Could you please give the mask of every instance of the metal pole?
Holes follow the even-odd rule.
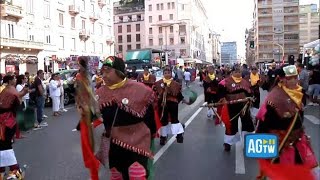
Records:
[[[277,43],[274,44],[280,47],[278,48],[281,48],[283,57],[284,59],[284,47],[281,45]],[[280,51],[279,54],[280,56]]]
[[[166,45],[165,50],[165,62],[166,64],[164,65],[168,65],[169,64],[168,61],[167,49],[168,43],[167,27],[171,27],[170,26],[166,26],[165,29],[165,36],[166,42],[165,47]]]
[[[280,45],[278,49],[279,53],[278,51],[279,57],[279,64],[281,60],[280,59]],[[280,40],[278,35],[278,44],[280,44]]]

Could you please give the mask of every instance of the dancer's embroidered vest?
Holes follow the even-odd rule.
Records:
[[[143,121],[144,116],[145,117],[148,107],[155,101],[154,95],[152,90],[146,86],[137,82],[132,81],[128,80],[124,86],[118,89],[112,90],[105,86],[103,86],[97,90],[97,94],[99,97],[98,101],[101,109],[111,107],[116,105],[120,109],[131,115],[133,119],[116,119],[116,122],[122,121],[123,122],[127,122],[131,125],[121,125],[112,127],[111,132],[112,143],[116,144],[124,148],[137,153],[141,155],[146,156],[151,158],[153,156],[150,150],[151,140],[151,135],[150,130]],[[141,121],[136,123],[130,122],[131,120],[141,118]],[[114,114],[110,114],[108,121],[112,121],[114,118]]]
[[[304,165],[310,168],[316,167],[318,165],[317,160],[311,147],[309,139],[306,135],[303,129],[301,115],[302,115],[302,111],[279,86],[275,86],[268,96],[266,100],[267,105],[275,111],[278,116],[278,121],[283,121],[286,119],[290,119],[291,121],[288,127],[276,128],[269,130],[269,133],[277,134],[279,138],[279,143],[283,141],[284,138],[287,133],[289,127],[293,120],[297,111],[299,115],[293,130],[292,131],[285,142],[283,150],[280,153],[280,163],[295,164],[296,150]],[[276,116],[271,118],[277,118]]]
[[[237,100],[239,99],[243,99],[247,97],[246,93],[250,94],[251,92],[250,85],[247,81],[243,79],[238,83],[235,82],[232,78],[233,77],[229,77],[225,79],[225,87],[227,91],[227,93],[226,97],[227,101]]]
[[[156,80],[156,77],[154,75],[150,74],[148,80],[145,79],[143,73],[140,73],[138,76],[137,81],[140,82],[141,82],[150,87],[152,87]]]
[[[167,101],[170,101],[178,103],[179,101],[179,100],[178,96],[181,91],[181,85],[173,80],[168,88],[167,95]],[[163,97],[162,96],[165,90],[164,86],[163,88],[164,83],[162,79],[154,83],[154,88],[156,91],[158,95],[159,93],[159,97]],[[162,98],[159,98],[160,101],[162,101]]]
[[[209,76],[206,76],[203,81],[209,86],[207,87],[211,87],[210,88],[212,92],[212,93],[216,94],[218,91],[218,85],[221,80],[222,80],[220,76],[216,76],[215,79],[211,80]]]

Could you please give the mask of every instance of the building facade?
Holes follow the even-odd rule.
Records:
[[[76,62],[74,57],[82,55],[90,56],[97,62],[107,56],[114,54],[114,48],[113,21],[112,17],[113,11],[111,0],[80,0],[76,1],[68,0],[11,0],[13,1],[1,4],[1,67],[1,74],[13,70],[23,73],[28,70],[32,75],[39,69],[54,72],[62,69],[71,68]]]
[[[222,42],[221,49],[221,64],[225,64],[234,65],[232,64],[237,63],[237,42]]]
[[[245,33],[246,34],[245,37],[246,54],[245,61],[246,59],[246,64],[250,65],[254,65],[255,63],[255,54],[254,47],[255,49],[254,38],[254,30],[255,29],[251,28],[249,30],[247,29]]]
[[[319,23],[320,25],[319,16],[319,12],[316,4],[310,4],[308,5],[300,5],[299,9],[300,11],[300,48],[302,48],[304,44],[311,42],[320,38],[319,35]]]
[[[289,55],[294,55],[296,60],[298,58],[299,50],[299,0],[255,0],[254,10],[253,17],[254,15],[255,49],[255,61],[260,63],[265,62],[269,62],[273,60],[277,62],[282,61],[282,59],[287,60]]]
[[[114,30],[116,41],[115,47],[115,51],[125,57],[127,50],[138,49],[146,48],[145,47],[145,5],[143,1],[140,1],[137,3],[120,4],[120,2],[114,2]]]
[[[166,50],[168,53],[168,58],[172,65],[178,57],[179,58],[183,59],[185,63],[194,63],[213,62],[210,58],[211,52],[207,52],[210,48],[208,19],[206,11],[201,0],[183,0],[179,1],[169,0],[145,0],[145,35],[146,33],[145,43],[146,47],[162,50]]]
[[[215,64],[221,64],[221,48],[220,35],[213,31],[211,31],[209,35],[210,47],[211,48],[207,51],[212,55],[210,57],[208,54],[209,59],[212,59],[212,62]]]

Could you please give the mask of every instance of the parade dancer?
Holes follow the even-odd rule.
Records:
[[[79,72],[76,77],[75,85],[76,93],[76,97],[75,97],[77,108],[81,116],[79,125],[81,134],[81,141],[82,151],[85,167],[89,169],[91,178],[91,180],[98,180],[99,161],[96,158],[94,154],[94,146],[95,146],[93,134],[93,129],[91,123],[96,120],[99,121],[100,115],[98,105],[94,96],[91,82],[91,78],[89,74],[89,68],[88,61],[89,61],[88,57],[81,56],[77,59],[80,66]]]
[[[151,140],[155,137],[157,129],[157,125],[153,106],[155,99],[152,89],[140,83],[129,80],[125,77],[125,65],[122,59],[114,56],[110,56],[104,62],[101,70],[104,82],[105,82],[96,92],[106,132],[106,136],[110,139],[109,160],[109,167],[111,171],[111,179],[122,180],[136,179],[137,180],[144,180],[148,178],[150,174],[148,164],[148,160],[154,156],[151,150]]]
[[[215,103],[219,101],[218,92],[218,85],[221,79],[218,78],[214,72],[214,67],[212,66],[207,67],[208,73],[203,80],[203,86],[204,90],[205,102],[210,103]],[[213,107],[208,107],[207,116],[209,118],[214,115],[214,110],[211,108]]]
[[[310,138],[305,133],[303,126],[303,108],[302,99],[303,95],[302,91],[302,87],[298,85],[298,73],[296,68],[293,64],[282,68],[278,73],[279,81],[275,87],[271,91],[268,95],[264,103],[261,107],[257,115],[258,123],[256,133],[270,133],[277,134],[279,138],[279,157],[267,162],[259,161],[262,168],[261,175],[257,178],[262,180],[263,176],[268,176],[269,169],[274,167],[272,164],[286,165],[298,165],[303,165],[310,170],[314,168],[319,172],[318,163],[310,144]],[[290,174],[294,172],[286,172]],[[297,175],[294,179],[298,179]]]
[[[4,180],[5,168],[9,166],[10,170],[7,179],[18,179],[20,180],[24,178],[24,174],[21,169],[20,169],[16,159],[12,144],[13,144],[13,138],[15,134],[17,129],[16,114],[17,110],[21,103],[21,99],[24,95],[28,93],[29,90],[26,86],[20,93],[15,89],[16,83],[16,79],[14,75],[6,75],[3,79],[3,83],[7,84],[3,90],[0,95],[0,180]]]
[[[250,72],[249,80],[251,85],[251,89],[253,93],[253,95],[255,99],[255,101],[253,103],[253,107],[259,109],[260,105],[260,86],[261,82],[260,75],[259,75],[257,67],[253,66],[251,69],[251,74]]]
[[[249,132],[254,132],[254,127],[250,112],[249,106],[250,102],[248,102],[233,104],[226,105],[222,108],[221,117],[228,117],[227,120],[225,118],[224,121],[226,128],[224,139],[224,148],[227,152],[231,150],[231,145],[239,140],[238,129],[238,118],[241,117],[242,129],[242,136]],[[250,85],[248,81],[243,79],[242,78],[240,67],[234,66],[231,73],[230,77],[226,78],[219,83],[219,91],[218,89],[220,100],[221,102],[234,101],[247,98],[252,96]]]
[[[145,66],[144,68],[144,72],[139,74],[137,80],[139,82],[143,83],[151,88],[152,88],[152,87],[156,80],[156,77],[149,72],[149,70],[148,66]]]
[[[163,71],[164,78],[160,80],[155,83],[154,88],[158,96],[159,117],[160,117],[162,127],[160,129],[160,145],[165,145],[167,141],[167,136],[170,134],[176,135],[177,143],[183,143],[183,137],[184,129],[183,125],[179,122],[178,117],[178,108],[179,104],[184,98],[181,92],[181,85],[172,79],[172,72],[170,68],[165,68]],[[171,124],[168,123],[171,122]]]

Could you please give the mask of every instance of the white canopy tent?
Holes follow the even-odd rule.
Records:
[[[320,44],[320,39],[313,41],[304,45],[303,48],[303,54],[302,52],[303,57],[302,58],[304,64],[305,52],[308,48],[309,49],[315,48],[316,46]]]
[[[315,47],[320,44],[320,39],[313,41],[304,45],[304,49],[314,48]]]

